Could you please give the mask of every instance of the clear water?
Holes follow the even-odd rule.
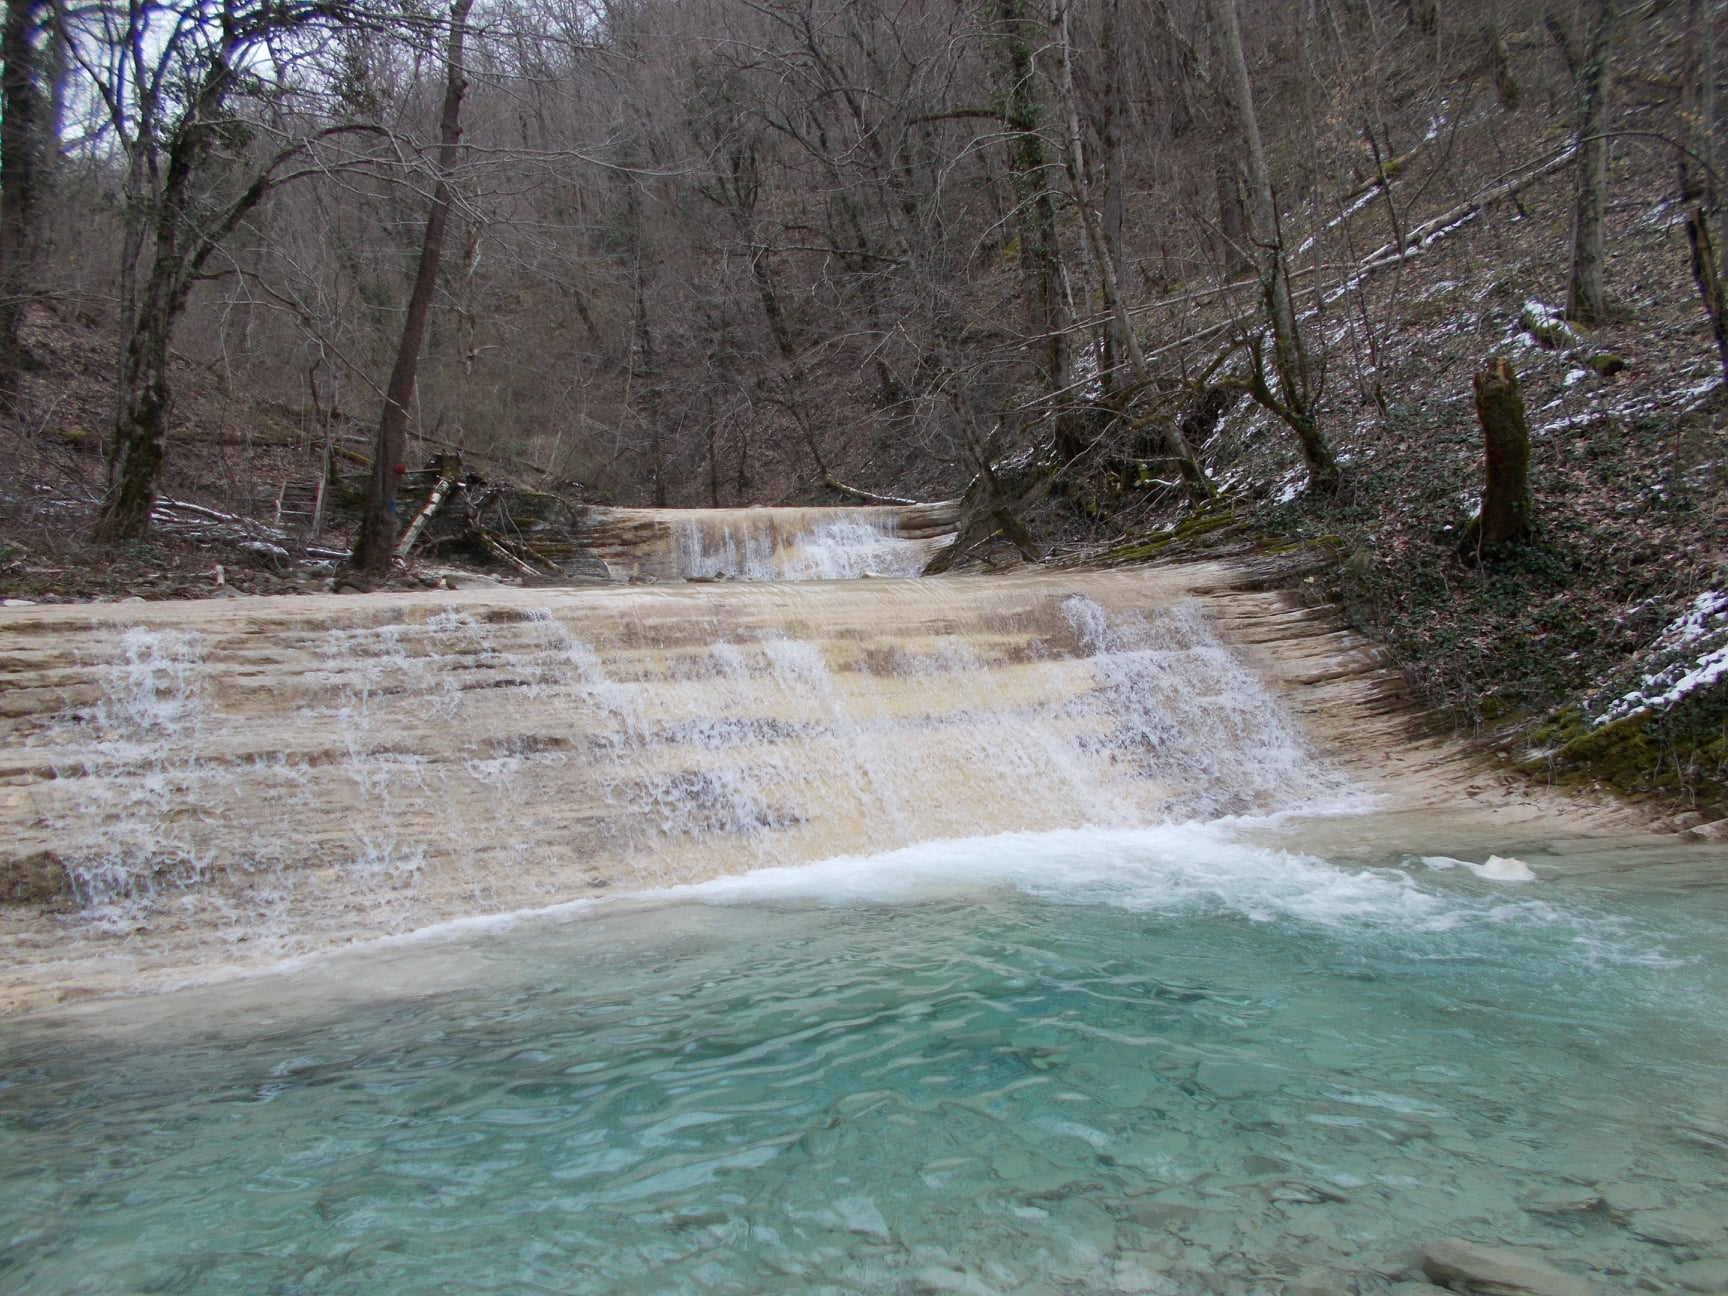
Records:
[[[1217,827],[1053,834],[930,844],[890,855],[758,874],[662,897],[453,932],[251,982],[8,1025],[0,1044],[0,1291],[47,1292],[1021,1292],[1281,1292],[1299,1281],[1330,1291],[1386,1292],[1416,1243],[1448,1235],[1544,1249],[1551,1262],[1619,1292],[1724,1254],[1728,1199],[1728,901],[1722,888],[1567,878],[1539,860],[1540,883],[1511,887],[1393,857],[1348,867],[1251,845]]]

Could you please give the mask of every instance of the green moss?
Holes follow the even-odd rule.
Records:
[[[1683,800],[1715,811],[1724,808],[1724,780],[1728,773],[1728,684],[1697,691],[1667,711],[1638,713],[1592,728],[1577,707],[1557,712],[1531,736],[1536,753],[1518,764],[1523,773],[1571,786],[1603,784],[1634,800]]]
[[[1171,533],[1172,539],[1189,539],[1234,525],[1237,521],[1235,514],[1229,510],[1195,514],[1178,524]]]

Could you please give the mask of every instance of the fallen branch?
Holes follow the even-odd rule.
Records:
[[[1488,187],[1466,201],[1408,231],[1400,246],[1396,242],[1384,245],[1358,263],[1345,283],[1324,296],[1327,304],[1356,289],[1369,275],[1398,265],[1420,254],[1492,205],[1514,195],[1576,161],[1577,147],[1571,146],[1537,166]],[[1145,353],[1148,360],[1215,338],[1241,328],[1240,319],[1228,319]],[[1232,338],[1231,349],[1247,344],[1246,336]],[[1315,272],[1316,267],[1306,267],[1295,272],[1298,278]],[[1243,285],[1232,283],[1214,291],[1220,292]],[[1313,314],[1311,308],[1300,317],[1305,320]]]
[[[1526,188],[1571,164],[1578,157],[1578,148],[1574,144],[1536,167],[1493,185],[1447,211],[1413,228],[1405,236],[1400,247],[1397,243],[1385,245],[1367,256],[1359,271],[1364,274],[1396,264],[1418,254],[1453,228],[1473,218],[1493,204],[1514,196]]]
[[[474,538],[488,554],[496,558],[523,575],[541,575],[545,573],[517,556],[503,540],[484,528],[476,527],[473,532]]]
[[[906,506],[916,505],[918,501],[906,498],[876,494],[846,485],[838,480],[830,473],[824,473],[823,484],[829,488],[843,494],[871,504]]]

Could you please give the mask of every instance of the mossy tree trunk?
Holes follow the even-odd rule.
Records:
[[[132,45],[155,51],[156,63],[129,91],[121,80],[101,88],[110,127],[127,152],[129,213],[122,270],[123,351],[108,489],[98,514],[94,535],[101,542],[142,538],[148,531],[173,408],[170,359],[174,332],[210,259],[277,186],[305,173],[281,170],[325,139],[375,127],[338,123],[294,139],[242,170],[236,164],[237,149],[256,132],[252,121],[232,106],[232,97],[281,92],[248,75],[249,60],[274,36],[338,24],[355,16],[349,0],[305,0],[301,3],[227,1],[208,19],[155,29],[149,8],[135,5],[128,14]],[[149,268],[142,289],[134,291],[134,270],[147,248]],[[123,111],[127,93],[139,97],[133,113]]]
[[[1014,203],[1014,218],[1040,385],[1053,398],[1069,387],[1070,360],[1062,258],[1050,170],[1044,142],[1045,117],[1040,100],[1034,49],[1046,34],[1043,18],[1024,0],[994,0],[998,47],[999,109],[1007,131],[1007,152]]]
[[[213,228],[202,228],[194,192],[224,130],[227,98],[235,83],[234,59],[242,44],[239,35],[227,21],[185,112],[168,135],[160,192],[153,219],[151,268],[134,306],[122,365],[120,403],[116,418],[110,483],[94,531],[101,542],[141,538],[148,532],[173,404],[169,366],[173,334],[197,278],[211,253],[266,194],[270,182],[267,174],[257,178]]]
[[[41,31],[51,6],[44,0],[7,0],[0,56],[4,63],[3,86],[0,90],[0,382],[28,360],[19,337],[24,307],[30,292],[30,268],[39,231],[40,200],[50,168],[52,120],[52,104],[43,89],[40,63]]]
[[[1475,407],[1485,442],[1485,488],[1480,512],[1467,528],[1460,551],[1468,560],[1490,558],[1529,537],[1533,508],[1529,479],[1530,441],[1525,409],[1516,375],[1507,358],[1496,356],[1474,378]]]

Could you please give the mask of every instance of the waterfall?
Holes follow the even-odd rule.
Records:
[[[616,577],[638,580],[731,580],[764,581],[850,580],[868,576],[917,577],[936,554],[955,541],[959,505],[948,502],[925,505],[836,508],[747,508],[691,510],[586,508],[578,519],[574,540],[580,548],[603,561]]]
[[[493,913],[951,837],[1089,826],[1109,828],[1274,812],[1338,794],[1345,787],[1246,644],[1227,644],[1218,615],[1178,580],[1130,572],[933,581],[675,587],[116,606],[68,611],[9,609],[8,707],[0,881],[58,906],[72,942],[124,937],[169,962],[267,959],[470,914]]]

